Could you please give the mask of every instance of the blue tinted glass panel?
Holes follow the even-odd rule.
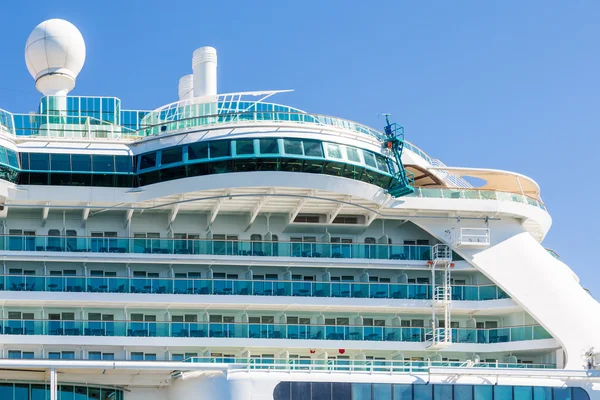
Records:
[[[21,159],[21,168],[24,170],[28,170],[29,168],[29,153],[20,153]],[[0,153],[1,155],[1,151]]]
[[[156,166],[156,153],[149,153],[140,156],[140,170],[151,168]]]
[[[514,392],[513,390],[514,400],[533,400],[533,391],[532,387],[524,386],[514,386]]]
[[[412,400],[413,396],[411,395],[413,394],[412,385],[393,384],[394,398],[394,400]]]
[[[49,396],[49,391],[47,391],[45,386],[44,385],[32,384],[31,387],[31,395],[30,399],[33,400],[47,400],[47,399],[46,395],[48,394]]]
[[[18,158],[17,153],[11,150],[7,149],[6,149],[8,160],[9,165],[14,167],[18,168]]]
[[[179,148],[175,148],[164,150],[162,151],[161,158],[161,164],[163,165],[181,162],[182,160],[182,152],[183,148],[181,147],[177,147]]]
[[[48,171],[49,169],[49,156],[48,154],[38,153],[30,153],[30,170]]]
[[[236,155],[254,155],[254,141],[251,139],[247,140],[236,140]]]
[[[453,392],[453,388],[452,385],[442,384],[435,384],[437,385],[433,385],[434,393],[434,398],[437,399],[452,399]]]
[[[115,166],[116,172],[119,172],[128,173],[132,172],[132,157],[128,156],[115,156]]]
[[[472,385],[455,385],[454,388],[454,399],[467,400],[473,400],[473,389]]]
[[[583,388],[579,388],[575,387],[576,388],[572,388],[573,396],[573,400],[589,400],[590,398],[588,394]]]
[[[92,166],[94,172],[114,172],[114,156],[110,155],[92,155]]]
[[[75,387],[71,386],[60,385],[58,389],[58,392],[59,400],[74,400],[74,388]]]
[[[261,154],[278,154],[279,152],[278,143],[277,139],[259,139],[260,151]]]
[[[512,386],[494,386],[494,400],[512,400]]]
[[[20,399],[27,399],[29,395],[29,389],[30,389],[28,384],[15,384],[14,389],[14,398],[15,400]]]
[[[414,385],[413,389],[414,393],[413,392],[414,395],[413,400],[432,400],[432,386],[427,384],[423,385],[419,384],[420,385]]]
[[[4,147],[0,147],[0,163],[8,165],[10,165],[8,162],[8,158],[6,155],[6,150]]]
[[[13,399],[14,385],[10,383],[0,383],[0,399],[6,399],[11,400]]]
[[[289,382],[280,382],[275,388],[273,394],[273,399],[276,400],[287,400],[291,399],[291,383]]]
[[[291,382],[291,398],[295,400],[311,400],[311,382]]]
[[[571,389],[572,388],[554,388],[554,400],[573,400]]]
[[[91,155],[87,154],[73,154],[71,157],[72,171],[83,172],[91,172]]]
[[[371,392],[372,388],[370,383],[356,383],[352,384],[352,400],[371,400],[372,396]]]
[[[491,386],[474,385],[473,395],[474,395],[473,399],[476,400],[493,400],[492,390],[492,386]]]
[[[209,144],[210,153],[210,158],[214,158],[227,157],[231,156],[230,143],[229,141],[216,141]]]
[[[373,384],[373,397],[374,399],[387,400],[392,400],[392,384],[383,383],[379,383],[377,384]]]
[[[189,145],[188,148],[188,160],[203,159],[207,159],[208,157],[208,144],[206,143],[194,143],[196,144]]]
[[[348,383],[334,382],[332,385],[332,389],[333,399],[331,400],[342,400],[351,399],[352,388],[352,384]]]
[[[51,154],[50,156],[51,166],[51,170],[56,171],[71,171],[71,162],[69,154]]]
[[[331,400],[332,396],[332,383],[328,382],[313,382],[311,392],[312,390],[312,395],[311,400]]]

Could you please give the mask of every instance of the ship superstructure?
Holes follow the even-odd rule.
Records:
[[[574,273],[541,244],[552,223],[536,182],[524,175],[506,171],[446,166],[406,140],[402,128],[388,120],[381,131],[348,120],[311,113],[270,101],[279,91],[218,94],[216,49],[203,47],[193,52],[193,73],[180,79],[178,101],[153,110],[126,109],[116,97],[68,97],[85,59],[85,44],[76,28],[64,20],[47,20],[37,27],[28,40],[25,61],[43,96],[36,113],[18,114],[0,110],[0,253],[2,257],[0,335],[0,398],[15,399],[293,399],[597,399],[594,346],[599,347],[597,303],[580,285]],[[484,187],[472,187],[466,176],[485,179]]]

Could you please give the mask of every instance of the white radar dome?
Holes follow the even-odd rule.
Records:
[[[36,81],[36,88],[45,95],[66,95],[75,85],[75,80],[84,65],[86,54],[85,42],[80,32],[74,25],[67,21],[59,19],[50,19],[39,24],[32,32],[27,41],[25,49],[25,57],[27,68],[31,75]]]

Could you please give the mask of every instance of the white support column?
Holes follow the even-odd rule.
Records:
[[[50,400],[58,400],[57,393],[57,376],[56,371],[53,367],[50,370]]]

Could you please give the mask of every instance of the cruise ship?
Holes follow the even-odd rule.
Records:
[[[69,96],[86,58],[85,42],[77,28],[67,21],[54,19],[40,23],[26,40],[25,63],[42,95],[37,111],[23,114],[0,110],[0,254],[4,269],[0,281],[0,400],[441,400],[600,400],[600,373],[596,370],[600,336],[600,307],[570,268],[542,244],[552,222],[536,181],[517,172],[446,165],[404,138],[404,130],[387,114],[378,129],[272,102],[282,90],[219,94],[217,87],[217,51],[205,46],[193,52],[190,74],[179,79],[178,100],[151,110],[137,110],[116,97]],[[472,177],[484,183],[475,188]]]

